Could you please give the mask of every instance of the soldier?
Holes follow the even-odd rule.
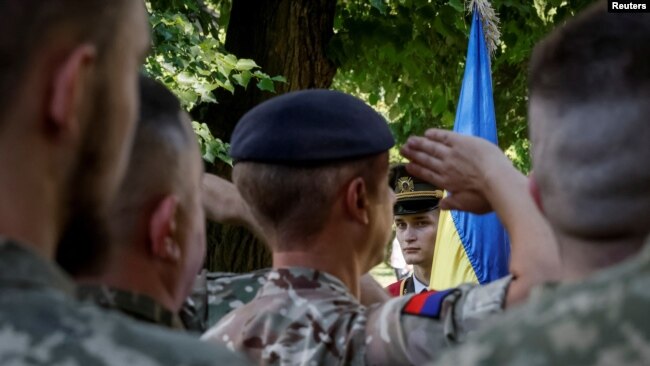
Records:
[[[443,358],[441,364],[458,365],[650,365],[649,342],[650,330],[648,289],[650,285],[650,238],[645,239],[650,233],[650,169],[646,168],[650,157],[650,102],[650,14],[616,14],[607,12],[607,2],[601,1],[559,28],[536,46],[531,59],[529,75],[529,115],[534,173],[529,182],[531,193],[553,229],[562,257],[561,279],[567,284],[549,284],[534,291],[528,304],[508,314],[493,327],[487,328],[469,343]],[[413,172],[454,191],[455,201],[440,203],[446,207],[472,207],[488,196],[492,205],[500,205],[492,191],[501,176],[511,176],[513,168],[494,146],[477,139],[436,130],[427,132],[427,138],[410,141],[404,152],[414,160]],[[511,189],[512,183],[502,182],[511,195],[519,193],[519,189]]]
[[[400,297],[366,309],[359,301],[360,276],[381,261],[384,247],[390,236],[394,194],[386,183],[388,176],[388,149],[395,143],[385,120],[362,101],[342,93],[324,90],[309,90],[290,93],[270,100],[249,111],[239,122],[232,136],[231,154],[236,161],[233,172],[234,182],[259,224],[273,253],[273,269],[253,301],[231,312],[203,336],[205,340],[242,351],[259,364],[367,364],[378,365],[417,364],[431,358],[447,345],[459,341],[485,317],[501,311],[504,304],[517,300],[510,295],[521,293],[529,284],[523,271],[485,286],[463,286],[459,289]]]
[[[150,43],[144,2],[129,0],[50,0],[46,2],[32,0],[0,1],[0,51],[3,60],[0,73],[0,164],[2,171],[0,175],[0,293],[0,363],[4,365],[177,365],[244,364],[238,356],[222,348],[209,347],[189,338],[160,328],[137,323],[118,314],[112,314],[90,305],[83,305],[74,300],[74,285],[54,262],[57,243],[62,240],[76,244],[80,254],[98,249],[97,233],[105,219],[106,209],[124,172],[137,112],[137,74]]]
[[[83,284],[78,290],[81,300],[91,300],[104,307],[116,309],[137,319],[177,329],[184,329],[178,313],[183,302],[191,291],[194,279],[204,261],[205,251],[204,219],[200,188],[203,175],[203,165],[188,115],[183,111],[177,98],[163,86],[146,77],[140,76],[140,115],[126,175],[116,198],[111,207],[107,253],[98,258],[69,255],[62,265]],[[60,257],[66,249],[73,253],[74,248],[68,248],[67,242],[59,248]]]
[[[396,237],[400,244],[406,263],[413,265],[413,274],[388,286],[387,291],[393,296],[399,296],[424,292],[428,290],[438,225],[439,211],[438,202],[443,196],[443,191],[428,183],[407,173],[403,164],[393,167],[394,172],[392,186],[396,194],[396,202],[394,208],[394,219],[396,231]]]

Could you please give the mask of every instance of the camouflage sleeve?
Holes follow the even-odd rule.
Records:
[[[512,280],[512,276],[508,276],[483,286],[467,284],[454,289],[395,298],[381,305],[369,308],[368,313],[368,323],[366,329],[366,341],[367,345],[366,360],[369,365],[419,364],[435,359],[447,346],[463,341],[468,333],[476,329],[483,320],[493,314],[502,312],[508,286]]]

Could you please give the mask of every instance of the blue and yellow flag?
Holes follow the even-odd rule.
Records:
[[[442,290],[467,282],[484,284],[502,277],[508,273],[510,250],[507,234],[495,213],[479,215],[458,211],[441,211],[431,275],[430,289]],[[497,138],[490,66],[490,56],[484,36],[482,22],[478,11],[474,9],[464,76],[455,121],[454,132],[482,137],[496,144]]]

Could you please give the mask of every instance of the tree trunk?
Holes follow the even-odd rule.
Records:
[[[192,111],[193,117],[207,123],[215,137],[228,141],[237,122],[252,107],[278,94],[296,90],[329,87],[337,68],[326,56],[327,46],[333,35],[333,25],[337,0],[233,0],[225,48],[239,58],[254,59],[264,72],[272,76],[281,75],[287,79],[287,84],[276,84],[276,94],[259,90],[254,84],[245,89],[238,87],[233,95],[222,89],[217,94],[218,104],[201,104]],[[241,228],[216,225],[208,225],[208,253],[207,266],[209,270],[243,272],[271,266],[270,251],[250,233]],[[230,178],[230,167],[221,163],[208,169],[225,178]]]

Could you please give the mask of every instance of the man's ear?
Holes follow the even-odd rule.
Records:
[[[528,178],[528,186],[530,195],[532,196],[533,200],[538,208],[543,215],[544,213],[544,209],[542,204],[540,192],[534,175],[531,171]]]
[[[82,104],[82,100],[87,91],[85,88],[87,84],[86,79],[90,73],[88,71],[94,66],[96,58],[96,48],[88,43],[77,47],[70,52],[57,70],[52,81],[52,92],[48,111],[52,125],[48,126],[58,136],[63,135],[78,136],[80,130],[78,114]]]
[[[369,204],[367,191],[365,182],[363,178],[357,177],[350,182],[347,187],[345,201],[347,210],[355,220],[363,224],[368,224],[370,220],[368,210]]]
[[[149,222],[149,242],[151,253],[155,256],[161,259],[176,262],[180,257],[180,247],[175,238],[177,229],[176,216],[178,204],[178,199],[172,195],[166,195],[157,205],[151,215]]]

